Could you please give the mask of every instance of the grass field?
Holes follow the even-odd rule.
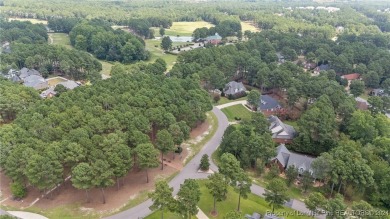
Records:
[[[259,32],[260,30],[260,29],[254,26],[251,22],[245,21],[246,22],[241,22],[242,30],[243,34],[246,30],[250,30],[252,32]]]
[[[206,27],[208,28],[214,26],[213,24],[206,22],[202,21],[199,21],[195,22],[173,22],[172,26],[168,29],[165,30],[165,35],[178,36],[176,35],[185,36],[191,36],[194,30],[198,28]],[[155,31],[155,36],[159,35],[159,29],[158,27]]]
[[[47,25],[48,22],[45,20],[34,19],[26,18],[9,18],[10,21],[14,20],[23,21],[29,21],[34,24],[38,24],[39,23]]]
[[[297,121],[294,121],[286,120],[284,121],[283,122],[283,123],[293,126],[295,128],[299,127],[298,126]]]
[[[149,40],[145,40],[146,45],[146,49],[151,52],[151,57],[149,61],[146,62],[150,63],[148,62],[154,62],[157,58],[161,58],[167,63],[168,69],[169,70],[171,69],[176,61],[177,57],[176,55],[169,54],[165,54],[161,48],[160,49],[160,45],[161,41],[160,40],[148,39]]]
[[[236,121],[235,118],[236,117],[240,117],[242,120],[251,118],[252,112],[245,108],[243,105],[239,104],[238,105],[230,106],[226,108],[223,108],[222,111],[227,117],[229,121]]]
[[[167,212],[169,211],[164,211],[164,218],[173,219],[180,219],[184,218],[179,215],[175,213]],[[161,211],[155,211],[155,212],[145,218],[146,219],[161,219]],[[191,219],[195,219],[198,218],[194,216],[192,217],[191,218]]]
[[[58,45],[62,45],[70,49],[71,47],[72,49],[71,43],[70,45],[69,35],[64,33],[48,33],[49,37],[48,42],[49,40],[49,44]]]
[[[214,218],[210,213],[213,208],[213,199],[205,185],[206,180],[201,180],[197,182],[199,182],[202,195],[200,201],[198,205],[201,210],[210,218],[224,219],[223,218],[227,212],[237,209],[238,199],[238,194],[230,187],[227,195],[227,199],[221,202],[217,202],[216,206],[217,206],[218,215]],[[263,215],[267,211],[271,209],[266,201],[262,198],[253,194],[249,194],[248,199],[241,199],[241,211],[243,215],[248,214],[252,215],[255,211]],[[295,210],[288,208],[284,208],[278,209],[274,212],[287,212],[293,214]],[[311,217],[299,216],[287,216],[286,219],[293,219],[297,218],[302,219],[309,218]]]

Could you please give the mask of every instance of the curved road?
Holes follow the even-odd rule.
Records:
[[[227,117],[225,115],[219,108],[224,108],[222,107],[213,107],[212,111],[218,119],[218,127],[213,137],[207,142],[199,153],[193,157],[193,158],[181,171],[181,172],[170,181],[169,184],[174,189],[173,193],[176,194],[184,180],[189,178],[196,179],[202,179],[206,178],[210,174],[204,173],[198,173],[199,163],[200,165],[200,160],[203,154],[208,154],[210,158],[211,158],[211,154],[215,151],[220,144],[225,130],[229,124]],[[146,217],[153,212],[148,208],[153,204],[150,198],[144,202],[132,208],[111,216],[107,217],[107,219],[136,219]],[[306,213],[310,211],[306,208],[304,203],[298,200],[293,199],[289,202],[288,206],[298,211]],[[265,189],[257,185],[252,185],[251,192],[262,197]],[[214,172],[218,171],[218,167],[210,160],[210,167]],[[229,104],[230,105],[238,104],[242,104],[240,100]]]

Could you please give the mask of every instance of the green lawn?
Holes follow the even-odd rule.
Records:
[[[58,45],[62,45],[68,48],[72,48],[70,42],[69,35],[64,33],[48,33],[49,37],[48,40],[49,44]]]
[[[198,21],[196,22],[173,22],[172,26],[168,29],[165,29],[165,35],[176,36],[178,35],[183,36],[191,36],[194,30],[198,28],[206,27],[209,28],[215,25],[212,24],[207,22],[202,21]],[[159,27],[155,32],[156,36],[159,35]]]
[[[211,216],[210,212],[212,211],[213,207],[213,199],[205,185],[206,180],[201,180],[197,182],[199,182],[202,195],[200,201],[198,205],[201,210],[208,216],[212,218],[222,219],[225,214],[230,211],[237,209],[238,199],[238,194],[230,187],[228,192],[227,199],[221,202],[217,202],[216,206],[217,206],[218,215],[215,217]],[[266,201],[262,198],[253,194],[249,194],[248,199],[241,199],[241,211],[243,215],[247,214],[251,214],[257,212],[263,215],[267,211],[271,209]],[[275,212],[287,212],[293,214],[294,210],[289,208],[283,207],[283,208],[275,210]],[[304,216],[285,216],[286,219],[305,218],[311,218]]]
[[[225,97],[221,97],[221,99],[217,102],[219,103],[214,103],[214,105],[220,105],[236,101],[242,100],[246,100],[247,98],[247,96],[243,97],[241,97],[241,98],[229,100],[229,99]]]
[[[153,62],[158,58],[162,58],[167,64],[168,70],[170,70],[173,66],[176,61],[177,57],[176,55],[169,54],[165,54],[161,48],[160,46],[161,42],[161,40],[147,39],[149,40],[145,40],[146,45],[146,49],[151,52],[151,56],[150,60],[146,61],[148,62],[146,63]]]
[[[47,80],[49,85],[50,86],[54,86],[61,82],[63,82],[67,81],[61,78],[57,77],[55,78],[51,78]]]
[[[232,106],[225,108],[223,108],[222,111],[227,117],[229,121],[236,121],[235,118],[236,117],[240,117],[242,120],[251,118],[252,112],[247,109],[247,108],[240,104]]]

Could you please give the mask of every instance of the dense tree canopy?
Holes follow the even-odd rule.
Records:
[[[75,90],[64,93],[59,97],[51,100],[41,101],[19,114],[12,127],[5,126],[0,129],[1,143],[1,167],[13,180],[21,182],[28,182],[41,189],[46,189],[50,188],[61,179],[65,168],[70,168],[80,172],[82,167],[74,168],[81,163],[90,163],[92,171],[92,185],[102,189],[104,199],[104,188],[113,184],[113,179],[122,177],[128,173],[132,166],[132,160],[131,151],[140,144],[154,142],[158,131],[176,124],[187,134],[188,126],[193,127],[206,118],[205,112],[211,109],[209,97],[199,86],[197,81],[190,79],[182,79],[168,78],[163,75],[155,76],[141,73],[131,75],[125,74],[114,75],[110,80],[101,81],[91,86],[85,86]],[[151,152],[147,154],[140,154],[143,168],[150,168],[156,164],[144,165],[145,159],[152,159],[156,152]],[[89,188],[78,184],[77,188]],[[184,138],[189,138],[185,133]]]

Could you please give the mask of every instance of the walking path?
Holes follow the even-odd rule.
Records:
[[[24,219],[48,219],[48,218],[41,215],[29,212],[19,211],[6,211],[10,214],[19,218]]]
[[[196,216],[198,219],[209,219],[209,217],[199,208],[198,207],[198,212]]]
[[[189,178],[196,179],[205,179],[210,173],[199,173],[198,171],[201,157],[206,154],[210,157],[220,144],[225,130],[229,125],[228,119],[225,115],[220,109],[230,106],[241,104],[245,104],[246,100],[241,101],[237,101],[213,107],[212,111],[218,119],[218,127],[213,137],[208,141],[197,155],[183,168],[181,172],[170,181],[169,184],[174,189],[173,194],[175,196],[184,180]],[[149,208],[152,204],[151,198],[148,200],[132,208],[114,215],[108,217],[107,219],[119,219],[138,218],[142,218],[147,216],[153,212]],[[293,199],[287,204],[292,208],[300,212],[306,213],[310,212],[302,201]],[[251,185],[251,192],[259,196],[263,197],[264,189],[263,187],[256,185]],[[210,160],[210,168],[213,172],[217,172],[218,168],[212,160]],[[324,219],[326,217],[323,215],[315,217],[320,219]]]

